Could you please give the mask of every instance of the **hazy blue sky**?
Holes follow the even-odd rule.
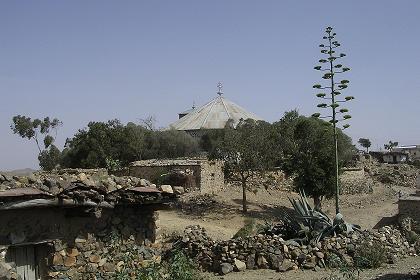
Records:
[[[149,115],[155,115],[159,126],[164,126],[177,119],[177,113],[191,107],[194,100],[200,106],[215,97],[217,81],[223,81],[225,97],[271,122],[279,119],[285,111],[297,108],[302,114],[313,114],[317,102],[311,85],[320,81],[319,72],[312,70],[320,56],[318,47],[326,25],[334,26],[347,57],[343,62],[353,70],[345,77],[351,81],[348,93],[357,98],[349,107],[353,116],[348,132],[355,143],[359,137],[372,138],[375,149],[391,139],[404,144],[420,144],[419,110],[420,102],[420,1],[388,1],[382,0],[372,1],[249,1],[243,0],[181,1],[10,1],[2,0],[0,7],[0,171],[28,167],[37,168],[37,152],[35,144],[12,134],[9,128],[12,116],[19,114],[35,117],[51,116],[59,118],[64,124],[58,133],[58,144],[61,149],[65,140],[92,120],[101,121],[117,118],[124,122],[136,121]]]

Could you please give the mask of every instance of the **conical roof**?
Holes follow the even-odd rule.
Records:
[[[241,119],[246,119],[263,120],[255,114],[247,111],[238,105],[228,100],[220,94],[214,99],[203,106],[195,109],[190,112],[185,116],[168,126],[173,129],[186,131],[190,130],[209,129],[223,129],[228,121],[231,119],[235,128]]]

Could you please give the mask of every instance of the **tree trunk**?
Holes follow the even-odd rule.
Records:
[[[314,209],[317,210],[322,210],[322,196],[316,195],[313,196],[314,204]]]
[[[242,178],[242,183],[243,195],[243,199],[242,203],[243,207],[243,212],[246,213],[247,211],[247,205],[246,188],[246,179],[244,178]]]

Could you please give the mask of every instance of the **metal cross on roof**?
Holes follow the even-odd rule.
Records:
[[[219,82],[217,86],[218,88],[218,92],[216,93],[220,96],[224,93],[222,91],[223,87],[222,82]]]

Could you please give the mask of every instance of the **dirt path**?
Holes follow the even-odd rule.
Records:
[[[230,239],[244,224],[245,219],[253,218],[262,223],[266,221],[276,221],[283,211],[290,209],[289,197],[297,197],[296,193],[278,190],[267,191],[263,189],[254,194],[250,192],[248,196],[249,211],[244,215],[241,210],[241,190],[230,186],[213,198],[217,201],[217,206],[198,214],[187,215],[178,209],[160,211],[159,227],[163,233],[170,234],[174,232],[181,233],[189,225],[199,225],[205,228],[209,236],[216,240]],[[368,229],[391,222],[393,217],[398,212],[398,190],[408,194],[415,190],[408,188],[392,188],[384,186],[378,186],[372,194],[352,195],[345,195],[340,197],[341,210],[346,220],[352,223],[361,225],[363,229]],[[206,273],[210,280],[220,279],[231,280],[294,279],[298,280],[315,279],[328,279],[333,271],[323,270],[318,272],[301,270],[284,273],[280,273],[270,270],[247,270],[243,272],[237,272],[222,276]],[[394,280],[411,279],[405,276],[413,271],[420,271],[420,257],[412,257],[400,261],[395,265],[389,266],[376,270],[369,270],[362,273],[360,279]],[[335,212],[334,200],[324,201],[324,211],[332,218]],[[410,277],[415,280],[420,278]]]
[[[216,275],[208,273],[205,274],[209,280],[223,279],[226,280],[261,280],[269,279],[280,280],[284,279],[303,280],[310,280],[308,279],[317,280],[329,279],[330,276],[339,273],[331,270],[321,270],[317,272],[313,271],[303,270],[292,271],[284,273],[279,273],[272,270],[248,270],[243,272],[236,272],[223,276]],[[362,271],[360,274],[360,280],[366,280],[370,279],[381,280],[397,280],[420,279],[413,276],[412,274],[415,273],[420,272],[420,257],[412,257],[400,260],[397,264],[385,266],[378,269]]]
[[[250,192],[248,195],[248,202],[249,210],[247,214],[243,214],[241,210],[241,191],[232,187],[226,189],[221,193],[215,196],[215,200],[219,203],[216,208],[197,215],[187,215],[176,209],[170,210],[160,211],[160,220],[158,225],[163,232],[168,234],[172,232],[176,232],[180,233],[189,225],[197,224],[205,228],[210,237],[218,240],[231,238],[244,224],[245,218],[253,218],[262,224],[266,221],[276,221],[284,211],[290,209],[290,203],[287,197],[297,197],[296,193],[289,192],[278,190],[267,191],[263,189],[259,191],[255,194]],[[391,221],[398,211],[397,201],[398,201],[397,191],[387,187],[382,187],[377,189],[371,194],[341,196],[340,200],[341,206],[341,211],[347,221],[359,225],[363,228],[368,229]],[[324,202],[324,211],[332,217],[334,216],[335,208],[333,200],[328,200]],[[404,189],[403,192],[412,192],[412,189]]]

